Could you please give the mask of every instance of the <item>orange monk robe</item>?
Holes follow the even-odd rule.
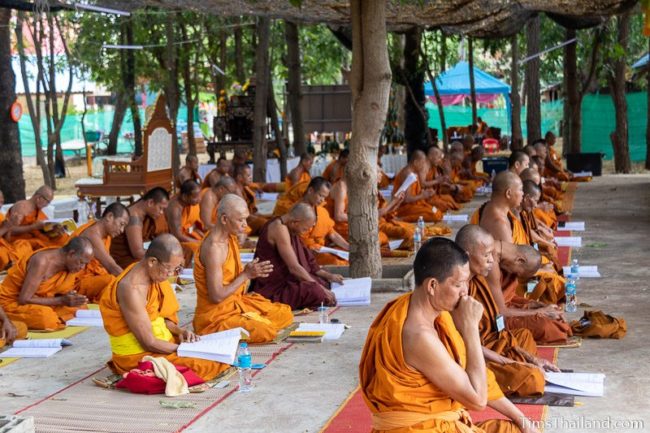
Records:
[[[478,433],[483,431],[504,433],[509,432],[520,432],[510,421],[492,420],[474,425],[462,404],[451,398],[429,381],[427,377],[407,364],[404,358],[402,339],[403,326],[407,316],[411,293],[407,293],[387,304],[371,325],[361,357],[359,369],[360,377],[360,385],[366,404],[372,413],[373,421],[373,432],[401,433],[414,432],[441,433],[467,431]],[[464,342],[448,312],[441,312],[433,323],[440,339],[451,359],[464,368],[466,367],[466,350]],[[491,371],[487,369],[488,383],[488,400],[492,401],[504,397]]]
[[[461,179],[460,172],[460,168],[452,168],[451,179],[452,182],[462,187],[454,196],[457,201],[463,203],[471,201],[474,196],[476,190],[482,183],[478,181],[469,180],[465,180]]]
[[[301,235],[301,238],[306,247],[312,250],[318,264],[323,265],[329,265],[348,266],[348,261],[330,253],[322,253],[316,252],[328,243],[327,238],[334,230],[335,223],[327,210],[324,206],[316,206],[314,210],[316,214],[316,221],[314,226],[308,231]]]
[[[92,259],[83,270],[76,274],[75,289],[78,293],[86,296],[92,301],[98,301],[102,291],[114,281],[115,276],[111,275],[96,257]],[[82,235],[86,230],[94,225],[97,221],[93,220],[81,226],[72,234],[72,237],[77,237]],[[112,238],[109,234],[102,239],[107,253],[109,255]]]
[[[479,172],[477,168],[478,162],[480,161],[470,161],[470,168],[472,176],[481,177],[484,184],[486,184],[490,183],[490,175],[484,172]]]
[[[310,173],[303,170],[296,184],[300,183],[305,182],[309,183],[311,181],[311,177]],[[289,176],[287,175],[285,179],[285,191],[290,191],[291,187],[295,185],[291,180]]]
[[[251,335],[246,340],[251,343],[264,343],[274,340],[279,330],[285,328],[293,323],[293,315],[289,306],[281,303],[275,303],[256,293],[247,293],[248,282],[243,283],[240,287],[227,298],[216,304],[210,301],[207,288],[206,267],[201,263],[200,254],[196,256],[194,272],[197,291],[197,302],[193,324],[194,329],[197,334],[202,335],[240,327],[247,330]],[[243,270],[239,252],[238,242],[236,236],[230,236],[228,243],[228,253],[222,268],[223,287],[230,284]]]
[[[199,203],[194,205],[184,206],[181,215],[181,229],[183,234],[196,240],[197,241],[185,242],[181,242],[186,259],[186,263],[188,263],[192,256],[196,255],[200,246],[200,241],[202,237],[196,230],[202,228],[200,217],[200,207]]]
[[[329,182],[333,184],[344,176],[344,167],[342,167],[338,164],[338,160],[334,160],[325,168],[321,176],[328,180]]]
[[[294,185],[283,194],[279,196],[276,202],[273,212],[273,216],[281,216],[289,212],[292,207],[301,200],[305,193],[309,185],[309,181],[303,181],[305,182],[300,182]]]
[[[16,240],[28,240],[33,250],[47,247],[62,246],[66,244],[69,239],[69,235],[63,234],[53,238],[44,233],[40,230],[33,230],[33,231],[26,233],[11,235],[12,242]],[[37,209],[34,213],[24,216],[21,225],[31,225],[38,221],[43,221],[49,219],[45,213],[41,210]],[[11,208],[8,213],[8,216],[11,212]]]
[[[543,372],[539,368],[526,364],[520,364],[527,361],[516,348],[520,348],[533,355],[537,355],[537,347],[532,334],[529,330],[523,328],[498,331],[496,323],[499,312],[497,304],[493,297],[487,282],[483,276],[475,276],[470,280],[468,294],[483,304],[484,309],[482,318],[479,323],[479,328],[481,339],[481,344],[491,350],[501,355],[518,362],[504,365],[494,362],[488,362],[488,368],[494,372],[498,384],[506,395],[528,396],[543,393],[545,381]]]
[[[175,353],[165,355],[145,351],[131,332],[123,316],[117,297],[117,288],[120,281],[136,264],[132,264],[119,275],[113,283],[104,292],[100,301],[100,307],[105,329],[109,336],[112,352],[112,359],[107,364],[116,374],[122,374],[136,368],[144,356],[164,357],[174,365],[185,366],[189,368],[205,380],[211,380],[230,367],[229,365],[211,361],[195,358],[180,357]],[[177,313],[179,309],[179,305],[169,281],[165,281],[161,283],[153,283],[148,290],[145,309],[150,321],[151,321],[155,338],[177,343],[164,321],[166,319],[178,324]]]
[[[22,322],[18,321],[12,321],[12,323],[16,329],[17,333],[16,334],[16,340],[22,340],[27,338],[28,328],[26,324]],[[0,349],[4,347],[5,347],[6,343],[5,339],[0,338]],[[3,324],[3,323],[0,319],[0,328]]]
[[[19,305],[18,298],[26,276],[27,266],[29,261],[36,252],[31,255],[23,258],[9,270],[6,277],[0,286],[0,304],[10,319],[24,322],[29,329],[40,330],[56,330],[65,328],[65,322],[73,318],[78,307],[56,306],[50,306],[31,304]],[[34,296],[50,298],[68,293],[74,289],[76,274],[65,271],[61,271],[42,281],[36,291]]]
[[[250,214],[247,220],[247,223],[251,230],[250,235],[256,235],[264,224],[269,221],[269,218],[257,214],[258,209],[256,203],[255,193],[253,189],[247,186],[242,188],[243,198],[246,200]]]
[[[378,173],[377,171],[378,179],[378,189],[384,189],[388,188],[391,182],[390,179],[380,166],[379,168],[378,166]]]
[[[110,253],[113,258],[120,267],[124,268],[138,260],[131,254],[126,233],[122,233],[122,234],[112,239]],[[164,231],[158,231],[162,228],[166,229],[166,219],[163,213],[160,218],[154,219],[148,216],[145,216],[142,222],[142,238],[143,242],[149,242],[159,234],[166,232]],[[163,223],[165,224],[158,224],[158,222]]]
[[[556,229],[558,221],[557,215],[553,209],[551,209],[548,211],[538,207],[533,209],[533,213],[536,219],[544,224],[548,227],[552,229]]]
[[[529,239],[532,240],[532,233],[535,232],[539,234],[537,222],[533,214],[525,210],[520,210],[520,219]],[[561,273],[563,268],[559,262],[556,247],[547,245],[539,245],[539,251],[549,262],[553,263],[556,272]]]
[[[348,221],[335,221],[334,230],[341,235],[344,239],[349,240],[349,228]],[[388,246],[389,238],[387,234],[381,230],[381,219],[380,217],[379,226],[379,230],[378,234],[379,242],[381,246]],[[334,201],[328,196],[325,203],[324,208],[328,211],[329,215],[334,215]],[[345,208],[345,213],[347,216],[348,206],[348,198],[346,194],[344,206]]]
[[[439,209],[432,205],[425,199],[421,199],[416,201],[408,203],[403,203],[398,207],[396,215],[402,220],[408,222],[417,222],[421,215],[426,222],[438,222],[442,220],[443,212]],[[407,165],[395,176],[393,191],[398,191],[401,185],[412,171]],[[418,178],[407,190],[407,195],[414,196],[421,194],[422,188]]]
[[[444,213],[450,210],[459,210],[461,207],[459,203],[449,194],[441,194],[441,189],[439,186],[435,188],[436,194],[428,199],[426,200]],[[431,167],[426,176],[425,181],[429,182],[435,180],[440,174],[440,173],[437,167]]]
[[[561,160],[559,156],[553,147],[547,145],[548,151],[548,155],[551,163],[556,170],[555,172],[547,166],[545,166],[544,171],[544,177],[553,177],[561,181],[570,181],[570,175],[563,168]]]
[[[20,239],[8,241],[3,236],[0,240],[0,270],[3,270],[11,264],[15,264],[22,258],[31,254],[33,251],[32,247],[29,241]],[[0,225],[6,220],[5,215],[0,212]]]

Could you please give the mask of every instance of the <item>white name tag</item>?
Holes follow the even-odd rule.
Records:
[[[434,214],[438,212],[438,210],[436,206],[433,206],[432,209],[432,211]]]
[[[532,293],[535,289],[538,283],[539,282],[535,280],[531,280],[527,282],[527,292],[528,294]]]
[[[504,330],[505,328],[505,320],[503,315],[499,314],[498,314],[495,319],[496,324],[497,332],[500,332]]]

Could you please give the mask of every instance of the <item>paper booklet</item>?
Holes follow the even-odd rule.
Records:
[[[583,221],[571,221],[569,222],[559,222],[557,227],[557,231],[585,231],[585,222]]]
[[[598,270],[598,266],[596,265],[592,266],[588,266],[580,265],[579,269],[579,273],[578,277],[583,278],[597,278],[602,277]],[[563,272],[565,276],[571,275],[571,266],[563,266]]]
[[[329,253],[337,256],[345,260],[349,260],[349,252],[347,251],[342,250],[323,246],[319,250],[320,253]]]
[[[60,351],[65,346],[71,345],[72,343],[64,339],[34,339],[30,340],[15,340],[12,347],[5,351],[0,353],[0,358],[47,358]]]
[[[326,332],[323,338],[325,340],[338,340],[341,336],[345,329],[345,325],[343,324],[323,323],[325,324],[317,323],[300,323],[300,326],[295,330],[299,332],[320,331]]]
[[[445,214],[443,217],[443,221],[446,222],[451,222],[455,221],[462,222],[467,222],[469,219],[469,215],[465,214]]]
[[[48,232],[54,229],[55,226],[62,226],[67,233],[72,233],[77,229],[77,225],[73,219],[69,218],[52,218],[44,221],[43,231],[47,233]]]
[[[600,397],[604,395],[604,383],[605,375],[597,373],[565,373],[545,372],[545,378],[547,383],[545,387],[545,392],[549,392],[561,394],[566,394],[580,396],[585,396]]]
[[[235,362],[240,339],[249,336],[249,332],[240,327],[206,335],[201,336],[199,341],[192,343],[181,343],[178,347],[177,352],[178,356],[185,357],[191,357],[215,361],[233,365]]]
[[[74,318],[66,322],[67,327],[68,326],[99,327],[103,327],[103,321],[100,310],[77,310]]]
[[[344,280],[343,284],[335,283],[331,283],[332,291],[336,297],[338,306],[366,306],[371,304],[371,291],[372,281],[370,277],[364,277],[366,278],[348,279]]]
[[[561,236],[559,237],[555,237],[555,242],[557,243],[558,247],[576,247],[578,248],[582,246],[582,238],[580,237],[565,237]]]
[[[390,251],[395,250],[401,246],[403,242],[403,239],[397,239],[399,240],[395,240],[389,241],[389,249],[392,250]]]
[[[410,173],[401,185],[399,189],[393,194],[395,196],[401,193],[407,191],[410,186],[418,180],[418,176],[414,173]]]

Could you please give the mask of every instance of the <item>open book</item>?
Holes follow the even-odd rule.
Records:
[[[371,291],[372,281],[370,277],[364,277],[366,278],[346,279],[342,284],[336,283],[332,283],[332,291],[335,295],[339,306],[366,306],[371,304]]]
[[[347,251],[337,249],[323,246],[319,250],[320,253],[329,253],[337,256],[345,260],[349,260],[349,252]]]
[[[446,222],[467,222],[469,219],[469,215],[465,214],[445,214],[443,217],[443,221]]]
[[[51,356],[61,350],[65,346],[71,345],[72,343],[64,339],[35,339],[31,340],[16,340],[10,349],[0,353],[0,358],[46,358]]]
[[[414,173],[410,173],[403,182],[399,188],[393,195],[395,196],[403,192],[407,191],[410,186],[418,180],[418,176]]]
[[[201,336],[199,342],[189,343],[181,343],[177,350],[178,356],[185,357],[191,357],[215,361],[233,365],[235,362],[240,339],[247,337],[250,333],[242,328],[238,327],[233,329],[205,335]]]
[[[96,327],[103,327],[103,322],[100,310],[77,310],[74,318],[66,322],[66,326],[73,326]]]
[[[74,220],[70,218],[51,218],[53,219],[48,219],[44,221],[44,226],[42,231],[46,233],[51,231],[57,226],[62,226],[67,233],[72,233],[78,228]]]
[[[546,372],[545,377],[546,381],[545,392],[550,392],[560,394],[566,394],[580,396],[590,396],[599,397],[604,395],[604,383],[605,375],[597,373],[564,373]]]
[[[345,329],[345,325],[343,324],[323,323],[325,324],[317,323],[300,323],[300,324],[296,331],[301,332],[306,332],[315,331],[313,332],[324,331],[325,333],[323,339],[326,340],[336,340],[340,338]]]
[[[555,242],[557,243],[558,247],[576,247],[578,248],[582,246],[582,238],[580,237],[567,237],[561,236],[559,237],[555,237]]]
[[[569,221],[567,222],[559,222],[557,227],[557,231],[585,231],[585,222],[583,221]]]

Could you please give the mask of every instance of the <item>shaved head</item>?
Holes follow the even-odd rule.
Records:
[[[464,150],[463,143],[458,141],[455,141],[451,143],[449,150],[451,152],[459,152],[457,151],[463,152]]]
[[[415,150],[411,155],[410,160],[412,162],[420,161],[426,158],[426,156],[423,151],[419,150]]]
[[[183,257],[183,250],[181,245],[177,238],[170,234],[162,234],[154,238],[145,254],[145,258],[152,257],[163,263],[169,262],[172,257]]]
[[[535,274],[540,267],[542,262],[541,254],[533,247],[529,245],[516,245],[517,253],[519,257],[525,260],[525,264],[523,266],[523,270],[526,275],[531,274]]]
[[[84,255],[93,255],[93,248],[91,243],[86,237],[78,236],[69,240],[61,249],[65,254],[69,253],[74,252],[78,257]]]
[[[462,249],[470,253],[476,245],[488,243],[493,240],[492,235],[486,230],[478,225],[468,224],[460,229],[456,236],[455,241]]]
[[[540,176],[537,170],[532,168],[530,168],[523,170],[520,174],[520,178],[521,178],[523,182],[530,181],[534,182],[535,184],[539,184],[541,180]]]
[[[527,180],[523,182],[523,191],[525,195],[536,196],[541,194],[541,189],[538,184],[530,180]]]
[[[213,187],[215,188],[222,187],[228,189],[232,186],[237,184],[233,177],[227,176],[222,176],[219,180]]]
[[[493,195],[503,195],[507,190],[512,188],[522,183],[520,177],[516,174],[510,171],[505,170],[497,174],[494,180],[492,185],[493,191]]]
[[[225,215],[229,215],[235,212],[244,212],[248,209],[247,204],[245,200],[239,196],[234,194],[226,194],[219,202],[217,212],[219,218]]]
[[[295,221],[306,221],[315,220],[316,216],[313,207],[305,203],[300,202],[293,206],[289,212],[290,218]]]

